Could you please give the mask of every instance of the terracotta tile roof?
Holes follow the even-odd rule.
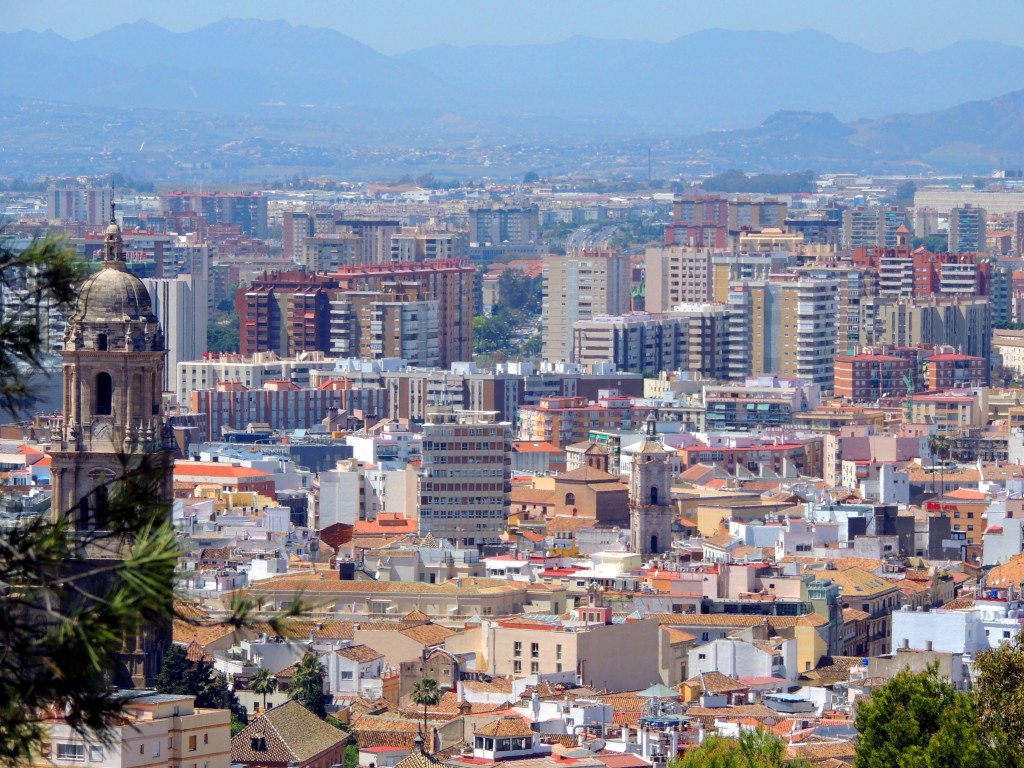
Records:
[[[825,686],[848,681],[851,669],[862,665],[863,658],[858,657],[835,656],[837,657],[822,657],[815,669],[806,671],[800,674],[798,680],[805,681],[812,685]]]
[[[301,591],[309,594],[326,593],[421,593],[428,594],[465,592],[490,593],[525,591],[525,584],[514,584],[504,579],[473,577],[462,578],[461,585],[452,580],[437,585],[419,582],[383,581],[341,581],[337,571],[319,571],[315,574],[285,575],[262,580],[250,587],[249,592],[254,595],[272,592],[292,592]]]
[[[861,610],[850,608],[844,608],[842,614],[844,623],[847,622],[854,622],[864,620],[870,618],[870,614]]]
[[[556,479],[559,483],[564,481],[605,484],[622,486],[622,490],[626,488],[621,477],[588,465],[584,465],[573,470],[557,475]]]
[[[986,582],[990,587],[1005,586],[1020,586],[1024,580],[1024,554],[1019,554],[1010,558],[1006,563],[994,567],[988,574],[986,578]]]
[[[514,486],[510,492],[510,503],[513,507],[517,504],[523,504],[530,505],[534,504],[541,505],[554,505],[556,498],[554,490],[546,490],[530,488],[515,488]]]
[[[187,660],[194,663],[206,663],[212,665],[215,659],[209,654],[205,650],[199,643],[193,641],[187,646],[186,653]]]
[[[962,501],[975,501],[981,502],[989,500],[989,495],[980,491],[963,488],[959,488],[945,493],[942,499],[950,499]]]
[[[696,640],[696,636],[683,630],[671,627],[661,627],[667,632],[670,644],[692,642]]]
[[[445,765],[442,760],[432,755],[427,754],[424,750],[422,743],[417,743],[410,754],[396,763],[395,768],[434,768]]]
[[[501,677],[494,677],[489,683],[481,680],[465,680],[460,682],[463,689],[479,693],[503,693],[511,696],[512,692],[512,682],[511,678]]]
[[[837,571],[831,571],[826,574],[832,581],[840,586],[841,594],[845,597],[872,597],[896,590],[896,585],[886,579],[875,575],[858,567],[852,567]]]
[[[401,634],[425,646],[429,646],[438,645],[445,642],[446,639],[460,633],[456,630],[451,629],[435,624],[425,624],[418,626],[412,627],[401,630]]]
[[[174,620],[172,628],[173,641],[187,645],[194,642],[204,647],[236,632],[235,627],[219,623],[211,625],[205,624],[196,624],[180,620]]]
[[[233,478],[239,479],[244,478],[268,478],[272,477],[271,473],[255,469],[213,462],[188,462],[176,461],[174,469],[174,475],[182,477]]]
[[[650,614],[646,617],[657,620],[664,626],[678,626],[751,627],[766,623],[776,628],[782,628],[798,626],[806,626],[819,627],[829,623],[826,618],[814,613],[801,616],[771,616],[732,614]]]
[[[779,720],[779,713],[761,704],[739,705],[735,706],[707,708],[703,707],[688,707],[685,714],[695,721],[700,722],[706,726],[713,726],[715,720],[733,720],[737,718],[753,718],[760,721],[770,719]]]
[[[820,573],[824,578],[831,578],[834,572],[854,567],[867,571],[874,571],[882,567],[883,561],[878,559],[849,557],[837,557],[825,559],[802,557],[795,557],[791,560],[805,566],[811,566],[829,564],[833,567],[833,570],[812,569],[811,572],[816,574]]]
[[[296,701],[290,701],[266,712],[252,721],[231,740],[231,759],[233,763],[306,762],[346,742],[346,734],[323,721]],[[265,739],[266,750],[254,750],[253,745],[259,739]]]
[[[719,672],[709,672],[699,674],[680,684],[701,693],[721,693],[744,692],[749,690],[749,686],[743,684]]]
[[[383,657],[383,654],[368,646],[360,644],[338,649],[335,653],[342,657],[358,663],[363,663],[372,661]]]
[[[557,515],[548,519],[547,526],[547,533],[552,534],[562,532],[574,532],[582,529],[595,527],[597,522],[593,519],[582,517],[574,517],[561,515]]]
[[[475,729],[473,734],[497,737],[513,737],[532,736],[534,732],[530,726],[529,722],[519,715],[502,717]]]
[[[948,602],[942,606],[943,609],[950,610],[960,610],[973,608],[975,604],[975,596],[972,594],[960,596]]]
[[[421,709],[418,717],[408,717],[395,713],[377,715],[373,714],[364,714],[355,719],[352,724],[352,731],[355,735],[360,748],[381,747],[394,747],[412,749],[416,737],[423,725]]]
[[[186,619],[192,619],[196,620],[209,618],[210,614],[200,606],[180,599],[175,599],[173,609],[176,616]]]

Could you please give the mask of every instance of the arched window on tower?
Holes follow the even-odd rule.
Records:
[[[94,414],[99,415],[112,415],[112,404],[113,388],[111,375],[106,372],[101,372],[96,376],[95,394],[96,402]]]
[[[97,334],[96,345],[97,350],[104,351],[108,350],[108,339],[107,334],[103,333]]]
[[[658,504],[658,487],[652,486],[650,490],[650,502],[653,506]]]
[[[565,495],[565,505],[571,505],[575,504],[575,494],[570,492]]]

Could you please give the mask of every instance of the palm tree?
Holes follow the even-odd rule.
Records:
[[[324,692],[324,678],[326,674],[326,670],[315,654],[308,653],[296,664],[289,690],[289,696],[301,704],[322,719],[326,717],[326,704]]]
[[[427,715],[428,707],[437,705],[440,701],[442,696],[442,692],[437,681],[431,678],[423,678],[414,685],[411,698],[415,704],[424,706],[423,730],[425,739],[427,728]]]
[[[931,434],[928,438],[927,445],[933,459],[933,470],[937,458],[942,461],[941,468],[941,477],[942,485],[940,493],[944,493],[944,474],[945,462],[949,457],[952,445],[949,436],[938,434]],[[933,479],[933,493],[934,491],[934,477]]]
[[[262,694],[263,700],[263,709],[266,710],[267,706],[267,695],[275,691],[277,686],[277,678],[266,669],[261,667],[257,669],[252,678],[249,685],[250,690],[257,694]]]

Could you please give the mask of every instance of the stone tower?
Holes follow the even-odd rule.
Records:
[[[656,422],[652,412],[645,424],[645,438],[633,458],[630,475],[629,498],[631,545],[633,551],[642,555],[656,555],[669,550],[672,542],[671,526],[674,514],[674,508],[671,501],[671,453],[656,438]]]
[[[141,281],[126,270],[121,232],[111,209],[111,221],[105,233],[103,268],[84,283],[66,328],[63,344],[63,421],[60,434],[53,439],[53,517],[69,515],[77,532],[90,533],[103,530],[103,507],[108,483],[138,467],[145,455],[150,469],[156,472],[157,501],[169,505],[173,497],[172,474],[172,433],[163,418],[161,404],[165,356],[164,337],[152,309],[150,297]],[[126,638],[121,667],[113,673],[115,685],[151,685],[170,639],[170,625],[150,628],[139,637]],[[100,539],[83,553],[92,562],[123,559],[129,542]],[[100,591],[110,584],[96,584]]]

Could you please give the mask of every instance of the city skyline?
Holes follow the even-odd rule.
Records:
[[[228,0],[214,4],[192,1],[147,3],[142,13],[118,3],[102,2],[85,6],[66,0],[50,0],[8,8],[0,24],[0,32],[51,29],[69,39],[82,39],[119,25],[143,19],[175,32],[197,29],[227,17],[285,20],[291,24],[335,29],[388,55],[438,45],[520,45],[557,43],[574,36],[664,42],[707,29],[790,32],[812,29],[878,53],[909,48],[923,53],[965,40],[983,40],[1024,47],[1024,6],[1007,0],[988,3],[988,14],[962,14],[960,5],[952,0],[914,0],[896,5],[870,0],[851,6],[799,0],[768,4],[745,0],[701,4],[643,0],[630,4],[630,13],[624,13],[622,5],[604,0],[585,3],[575,0],[554,5],[528,0],[511,5],[451,0],[423,3],[395,0],[385,3],[362,4],[304,0],[284,4],[271,0]],[[1000,24],[990,23],[994,15],[1002,19]],[[396,26],[396,16],[407,22]]]

